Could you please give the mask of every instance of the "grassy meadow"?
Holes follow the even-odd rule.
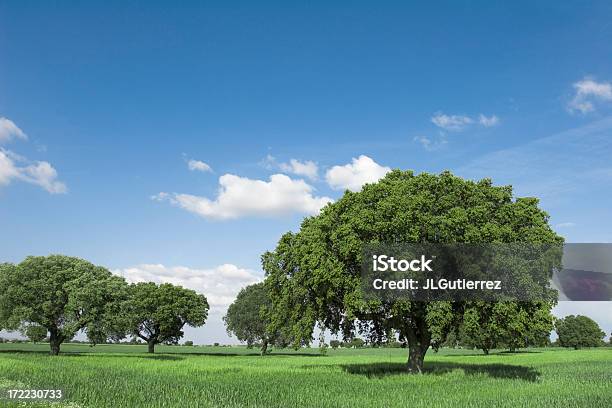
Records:
[[[403,407],[612,407],[612,348],[587,349],[578,351],[562,349],[532,349],[517,353],[494,352],[487,357],[476,351],[454,350],[429,351],[425,361],[426,374],[418,376],[404,374],[407,349],[348,349],[330,350],[326,356],[319,355],[318,350],[278,351],[264,357],[243,347],[206,347],[158,346],[155,355],[147,355],[145,346],[115,345],[64,345],[60,357],[47,356],[48,345],[14,344],[0,344],[0,388],[63,389],[67,398],[60,403],[50,404],[0,402],[0,406],[111,407]]]

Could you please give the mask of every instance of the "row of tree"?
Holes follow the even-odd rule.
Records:
[[[550,227],[548,214],[538,207],[538,198],[514,198],[511,186],[494,186],[489,178],[476,182],[462,179],[446,172],[437,175],[394,170],[376,183],[365,185],[360,192],[346,191],[341,199],[328,205],[317,215],[304,219],[298,232],[289,232],[281,237],[275,249],[261,256],[266,276],[264,283],[244,289],[230,308],[225,318],[228,332],[251,345],[261,340],[263,353],[270,344],[290,342],[294,347],[312,343],[316,329],[329,331],[347,341],[357,337],[363,338],[370,344],[381,344],[398,340],[409,345],[407,370],[416,374],[422,371],[425,354],[429,348],[437,349],[447,341],[447,337],[461,327],[476,347],[482,348],[485,352],[502,344],[514,349],[543,341],[551,331],[554,323],[551,311],[557,301],[557,292],[549,290],[535,302],[510,300],[502,302],[466,301],[412,301],[408,299],[372,299],[365,296],[361,280],[363,250],[366,246],[389,243],[512,243],[545,244],[560,248],[564,240]],[[554,268],[560,268],[562,252],[557,250],[536,273],[516,279],[529,288],[541,287],[549,281]]]
[[[0,263],[0,329],[18,330],[31,338],[42,339],[48,335],[51,355],[58,355],[63,342],[70,340],[82,331],[86,333],[88,340],[94,344],[112,340],[116,341],[129,336],[142,339],[148,344],[148,351],[153,353],[156,344],[165,343],[176,344],[183,335],[184,325],[199,326],[205,324],[209,307],[206,297],[194,291],[170,284],[157,284],[150,282],[128,284],[122,277],[114,275],[107,269],[78,258],[56,255],[44,256],[31,256],[18,264]]]

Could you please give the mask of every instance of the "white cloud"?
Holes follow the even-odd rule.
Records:
[[[447,140],[442,136],[437,138],[433,138],[425,136],[416,136],[412,139],[421,145],[425,150],[429,151],[433,151],[437,150],[441,148],[447,144]]]
[[[270,154],[267,154],[265,158],[259,162],[259,165],[268,170],[273,170],[277,168],[278,164],[275,157]]]
[[[0,117],[0,143],[7,142],[14,138],[17,138],[25,140],[27,139],[27,135],[12,121],[4,117]]]
[[[47,161],[39,161],[34,164],[29,165],[23,168],[22,169],[21,179],[27,182],[41,186],[43,188],[50,193],[55,194],[66,193],[67,189],[65,184],[57,180],[58,173]]]
[[[478,123],[483,126],[486,127],[491,127],[495,126],[499,123],[499,119],[496,115],[492,115],[489,117],[485,116],[484,114],[480,114],[478,119]]]
[[[468,125],[473,123],[473,121],[470,117],[462,115],[448,115],[441,113],[436,113],[431,119],[432,123],[441,128],[445,130],[454,131],[458,131],[463,129]]]
[[[564,223],[559,223],[555,225],[557,229],[558,228],[568,228],[575,227],[576,225],[575,223],[571,222],[562,222]]]
[[[318,167],[316,163],[312,161],[306,161],[302,162],[296,159],[291,159],[289,163],[281,163],[279,166],[282,171],[285,172],[307,177],[312,180],[316,180],[318,177]]]
[[[431,119],[431,122],[438,127],[447,131],[462,131],[468,126],[475,124],[485,127],[493,127],[499,123],[499,119],[495,114],[488,117],[481,113],[476,119],[465,115],[447,115],[438,111]]]
[[[583,114],[594,111],[595,109],[595,101],[612,101],[612,84],[609,82],[597,82],[593,79],[586,76],[585,78],[573,84],[575,91],[574,97],[572,98],[567,107],[570,113],[579,112]]]
[[[212,172],[212,168],[206,163],[202,161],[192,159],[187,162],[189,170],[194,171],[208,172]]]
[[[353,158],[351,163],[341,166],[340,165],[334,166],[326,172],[326,180],[332,189],[342,190],[347,189],[353,191],[359,191],[364,184],[376,182],[391,170],[389,167],[381,166],[368,156],[362,155],[357,158]]]
[[[191,289],[206,296],[212,312],[219,312],[225,309],[232,303],[240,289],[246,286],[261,281],[260,277],[251,270],[242,268],[232,264],[223,264],[210,269],[200,269],[181,266],[166,266],[162,264],[142,264],[127,268],[112,270],[116,274],[122,276],[130,283],[144,282],[169,283]]]
[[[19,177],[20,173],[19,169],[15,165],[12,159],[4,151],[0,150],[0,186],[10,184],[11,180]]]
[[[9,151],[5,150],[0,150],[0,185],[8,185],[13,180],[19,180],[40,186],[50,193],[54,194],[67,193],[67,188],[64,183],[57,180],[57,171],[53,168],[51,164],[45,161],[38,161],[30,164],[28,160]],[[24,161],[27,165],[18,165]]]
[[[271,217],[294,213],[316,214],[323,206],[332,201],[332,198],[313,196],[313,187],[302,180],[295,180],[283,174],[275,174],[270,177],[269,181],[255,180],[230,174],[225,174],[218,179],[220,185],[217,197],[213,200],[204,197],[187,194],[170,194],[162,192],[151,198],[160,201],[166,200],[186,210],[208,219],[232,219],[247,216],[266,216]]]
[[[31,161],[26,158],[6,149],[0,148],[0,186],[5,186],[9,184],[14,180],[18,180],[37,185],[41,187],[50,193],[55,194],[67,192],[66,184],[57,180],[58,174],[54,167],[49,163],[45,161]],[[27,140],[27,135],[12,121],[4,117],[0,117],[0,143],[7,142],[15,138]]]

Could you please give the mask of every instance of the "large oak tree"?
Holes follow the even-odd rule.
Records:
[[[185,325],[196,327],[204,325],[208,315],[209,306],[206,297],[192,290],[166,283],[158,285],[152,282],[131,284],[129,288],[127,300],[123,303],[121,314],[115,318],[114,331],[119,331],[122,326],[126,333],[138,337],[148,343],[148,353],[154,353],[155,345],[160,343],[177,344],[183,335],[183,329]]]
[[[382,341],[396,331],[409,346],[408,371],[422,372],[424,356],[430,346],[439,347],[451,328],[460,322],[467,303],[451,301],[419,302],[406,299],[387,301],[365,299],[360,275],[364,245],[372,244],[399,243],[539,243],[561,244],[563,240],[549,226],[547,214],[539,208],[537,198],[514,198],[511,186],[493,186],[490,179],[473,182],[455,176],[448,172],[437,175],[395,170],[376,183],[365,185],[360,192],[346,192],[340,200],[323,208],[320,214],[304,220],[299,231],[283,235],[274,251],[265,253],[262,258],[267,277],[265,283],[273,303],[271,326],[278,328],[290,325],[292,338],[297,341],[311,341],[315,325],[321,324],[335,333],[341,332],[345,338],[351,338],[358,332],[374,341]],[[549,301],[551,305],[556,301],[553,296]]]
[[[109,309],[116,304],[124,292],[126,284],[123,278],[114,275],[106,269],[81,259],[60,255],[30,256],[17,265],[9,264],[0,264],[0,321],[5,328],[11,330],[24,330],[33,325],[44,327],[49,332],[50,354],[55,355],[59,354],[61,345],[64,341],[72,339],[79,331],[97,331],[102,320],[113,311]]]

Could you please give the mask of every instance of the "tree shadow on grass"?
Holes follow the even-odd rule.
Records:
[[[260,357],[264,358],[269,357],[323,357],[319,354],[309,353],[289,353],[277,352],[279,353],[272,352],[267,354],[263,356],[258,352],[247,353],[225,352],[179,352],[175,353],[171,352],[166,352],[163,354],[169,354],[187,356],[206,356],[229,357]]]
[[[522,350],[514,351],[504,350],[506,351],[501,351],[497,354],[501,355],[505,355],[503,356],[509,355],[530,354],[538,354],[543,353],[542,351],[528,350]]]
[[[104,358],[134,358],[171,361],[183,360],[184,358],[177,355],[160,354],[146,355],[134,353],[110,353],[88,352],[74,352],[68,351],[64,352],[60,352],[59,356],[50,356],[48,351],[28,350],[0,350],[0,354],[20,354],[35,355],[48,356],[52,358],[58,357],[71,358],[89,357]]]
[[[461,370],[467,375],[475,375],[484,374],[493,378],[504,379],[518,379],[530,382],[534,382],[538,381],[540,373],[532,368],[523,366],[503,364],[469,364],[442,362],[425,362],[423,375],[443,375],[454,370]],[[350,374],[361,375],[371,378],[381,378],[393,375],[410,375],[407,371],[405,363],[372,363],[368,364],[357,364],[341,365],[342,369]]]
[[[465,354],[458,353],[456,354],[437,354],[438,356],[447,358],[462,357],[460,358],[467,357],[485,357],[492,356],[490,357],[497,356],[511,356],[525,354],[537,354],[544,353],[541,351],[526,350],[516,351],[510,351],[507,350],[503,351],[493,351],[488,354],[484,354],[484,352]]]
[[[113,351],[103,352],[93,351],[89,352],[85,351],[61,351],[59,356],[76,357],[86,357],[88,356],[120,358],[147,358],[159,360],[180,360],[190,356],[236,357],[260,357],[260,352],[245,353],[229,352],[161,352],[158,354],[147,355],[147,354],[131,352],[123,353],[119,351]],[[274,357],[324,357],[320,354],[310,353],[271,352],[261,358]],[[31,350],[15,349],[13,350],[0,350],[0,353],[11,354],[26,354],[49,355],[49,351],[37,350]]]
[[[185,358],[174,355],[160,354],[154,354],[148,355],[138,354],[104,353],[65,353],[64,356],[69,358],[90,357],[100,358],[104,359],[108,358],[117,359],[129,358],[146,359],[161,361],[177,361],[182,360]]]

